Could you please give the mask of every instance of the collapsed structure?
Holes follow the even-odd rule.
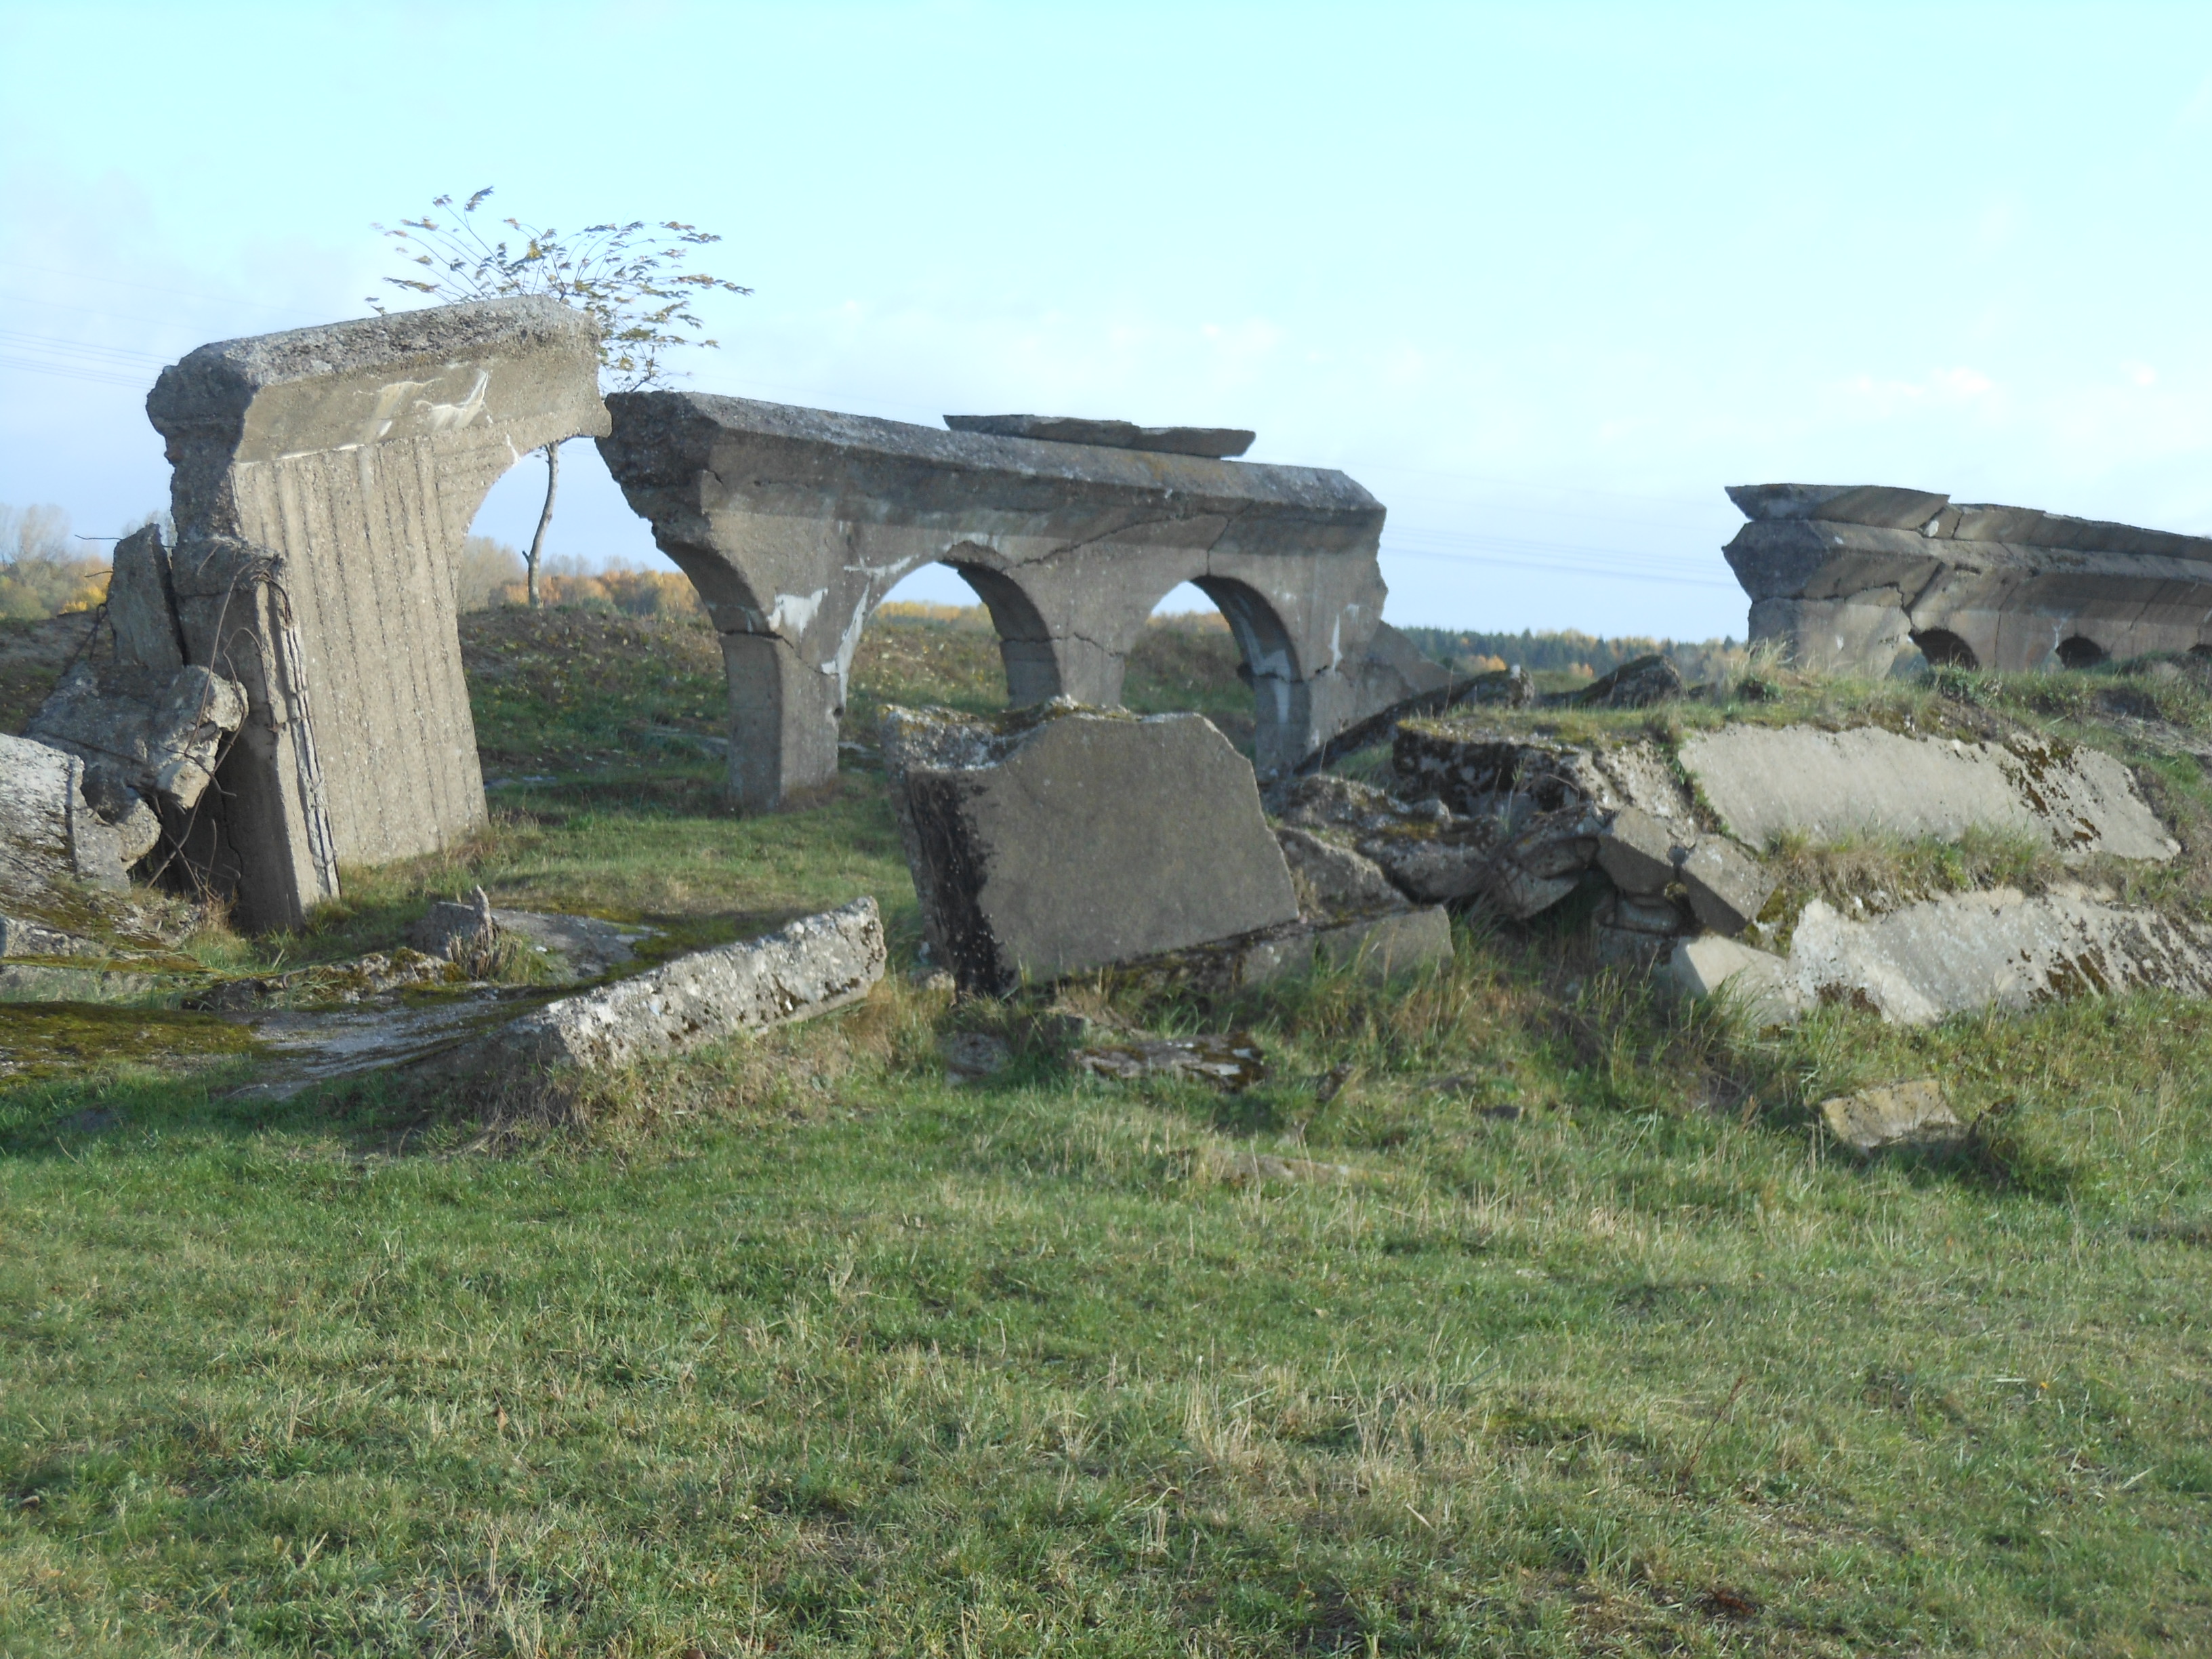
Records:
[[[613,428],[599,447],[633,507],[652,522],[657,544],[692,580],[720,635],[731,692],[731,791],[740,806],[762,810],[805,798],[835,780],[838,729],[854,653],[869,611],[903,575],[932,561],[951,565],[985,603],[999,635],[1013,705],[1065,697],[1097,708],[1119,704],[1127,656],[1160,599],[1186,580],[1201,588],[1229,619],[1256,696],[1255,762],[1263,776],[1291,768],[1340,732],[1395,702],[1444,686],[1449,676],[1380,620],[1386,591],[1376,558],[1384,507],[1342,472],[1231,461],[1251,434],[1018,417],[947,417],[954,431],[702,393],[641,392],[610,398]]]
[[[1750,599],[1749,638],[1776,642],[1804,670],[1880,678],[1911,644],[1935,664],[2016,672],[2092,665],[2105,659],[2212,648],[2212,539],[2002,506],[1952,503],[1945,494],[1887,487],[1770,484],[1730,487],[1728,495],[1749,520],[1724,552]]]
[[[553,441],[607,429],[597,389],[597,331],[587,318],[549,298],[517,298],[425,310],[204,346],[163,371],[147,402],[173,465],[173,550],[148,533],[116,564],[109,601],[120,654],[137,650],[210,671],[240,688],[244,717],[216,771],[216,787],[170,827],[188,863],[257,930],[295,925],[317,900],[337,896],[341,863],[374,864],[439,849],[484,822],[486,809],[459,651],[454,580],[460,545],[489,486],[525,453]]]

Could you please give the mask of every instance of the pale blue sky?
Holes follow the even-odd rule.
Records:
[[[1255,427],[1255,459],[1342,466],[1389,504],[1384,563],[1398,622],[1740,636],[1746,607],[1717,552],[1739,521],[1721,486],[1771,479],[1893,483],[2197,532],[2212,530],[2211,7],[1395,6],[627,5],[70,5],[0,4],[0,502],[57,501],[85,532],[109,533],[166,497],[167,471],[140,402],[158,367],[202,341],[357,315],[391,259],[369,226],[488,183],[511,211],[565,227],[608,216],[684,217],[724,233],[720,271],[759,290],[714,309],[723,349],[694,362],[697,387],[931,422],[944,411],[1065,413]],[[647,555],[650,540],[579,446],[553,547],[586,556]],[[501,484],[480,525],[519,537],[537,481],[525,468]]]

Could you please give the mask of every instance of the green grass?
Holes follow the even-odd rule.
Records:
[[[1668,1009],[1600,968],[1572,912],[1518,932],[1462,927],[1449,968],[1380,994],[1327,976],[1229,1003],[1121,1006],[1165,1029],[1251,1029],[1272,1074],[1247,1094],[1084,1080],[1030,1010],[961,1006],[911,984],[914,899],[872,771],[817,811],[739,820],[714,805],[717,761],[672,750],[660,729],[690,729],[694,643],[643,669],[626,650],[532,645],[525,622],[504,690],[471,665],[487,747],[555,772],[557,782],[499,788],[495,823],[451,857],[366,876],[289,951],[325,956],[389,942],[427,899],[482,880],[497,900],[660,918],[684,940],[729,936],[870,890],[891,915],[896,974],[858,1009],[611,1081],[565,1123],[483,1133],[460,1103],[380,1077],[279,1107],[223,1098],[247,1061],[159,1021],[76,1074],[0,1079],[0,1653],[1002,1655],[2158,1653],[2211,1645],[2212,1007],[2149,994],[1903,1032],[1840,1008],[1760,1039],[1716,1009]],[[1838,1161],[1810,1128],[1826,1093],[1930,1074],[1984,1129],[1957,1157]],[[988,662],[899,625],[854,698],[986,699]],[[938,1039],[980,1023],[1014,1039],[1014,1066],[985,1085],[947,1086]],[[1251,1152],[1350,1168],[1350,1180],[1243,1181]],[[575,730],[541,673],[599,710]]]

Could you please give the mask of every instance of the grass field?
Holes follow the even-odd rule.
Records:
[[[1450,968],[1380,994],[1323,977],[1229,1006],[1128,1007],[1159,1027],[1252,1030],[1272,1074],[1248,1094],[1080,1080],[1020,1007],[955,1004],[904,976],[919,931],[890,815],[863,755],[826,807],[745,820],[716,809],[720,675],[703,629],[562,612],[471,618],[468,653],[495,822],[453,856],[364,877],[288,954],[333,955],[390,941],[428,898],[481,880],[497,900],[659,918],[689,938],[728,937],[869,891],[887,907],[897,972],[846,1014],[620,1079],[569,1122],[491,1137],[452,1103],[381,1078],[278,1108],[225,1100],[233,1058],[186,1075],[143,1038],[77,1080],[0,1085],[0,1653],[1015,1655],[2143,1653],[2212,1647],[2212,1010],[2152,994],[1900,1032],[1842,1008],[1760,1039],[1714,1010],[1668,1010],[1597,967],[1573,913],[1518,931],[1462,923]],[[1857,1165],[1822,1151],[1811,1109],[1838,1089],[1932,1073],[1984,1127],[1965,1156]],[[2094,676],[1885,691],[1922,720],[1978,700],[2119,743],[2146,717],[2203,730],[2202,694]],[[988,632],[919,620],[871,629],[854,697],[988,707],[1003,690]],[[1148,640],[1131,699],[1237,707],[1227,637],[1193,629]],[[968,1024],[1009,1036],[1018,1061],[984,1084],[950,1086],[936,1045]],[[1252,1152],[1277,1153],[1305,1178],[1256,1179]]]

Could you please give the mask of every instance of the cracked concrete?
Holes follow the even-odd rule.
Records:
[[[1127,653],[1158,602],[1182,581],[1195,583],[1224,612],[1255,684],[1258,769],[1283,772],[1359,718],[1447,679],[1380,619],[1386,592],[1375,556],[1385,509],[1341,472],[928,427],[698,393],[647,392],[610,398],[614,426],[600,449],[633,507],[653,525],[657,544],[691,578],[721,636],[731,697],[731,793],[740,807],[763,810],[803,799],[835,781],[837,735],[853,653],[867,615],[901,577],[927,562],[950,564],[990,611],[1016,707],[1065,696],[1088,706],[1117,706]],[[778,611],[778,596],[819,592],[818,605]]]

